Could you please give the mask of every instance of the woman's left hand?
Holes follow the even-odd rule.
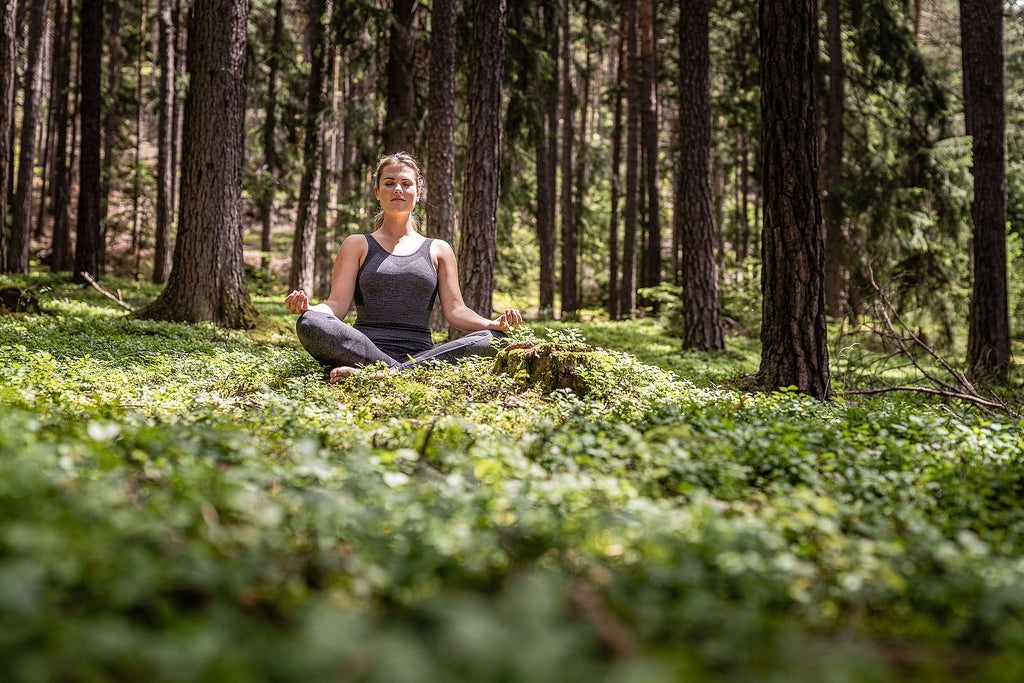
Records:
[[[497,319],[493,321],[494,328],[503,331],[510,331],[516,328],[524,321],[521,312],[517,309],[511,308],[505,310]]]

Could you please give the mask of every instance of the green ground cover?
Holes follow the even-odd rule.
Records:
[[[753,342],[735,339],[727,355],[679,354],[665,327],[655,322],[534,327],[537,338],[605,347],[598,365],[585,372],[585,391],[545,392],[492,370],[490,359],[421,369],[377,381],[361,375],[340,386],[326,385],[317,366],[298,349],[276,299],[260,299],[262,326],[252,334],[137,320],[96,294],[43,278],[35,282],[43,313],[0,315],[0,676],[9,681],[670,681],[1017,681],[1024,678],[1024,467],[1021,421],[912,396],[818,402],[791,393],[755,394],[741,388],[758,363]],[[124,284],[125,299],[139,303],[153,292]]]

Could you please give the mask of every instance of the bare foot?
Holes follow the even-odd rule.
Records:
[[[337,383],[358,374],[364,371],[360,368],[345,366],[340,366],[331,370],[329,374],[329,379],[330,383]],[[379,370],[372,372],[369,376],[373,379],[383,379],[393,371],[385,370]]]
[[[359,373],[361,369],[347,366],[340,366],[331,370],[329,374],[329,379],[330,383],[336,383]]]

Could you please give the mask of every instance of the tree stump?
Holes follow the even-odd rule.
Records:
[[[35,314],[40,312],[39,302],[32,289],[15,287],[0,288],[0,312],[7,314],[14,313],[26,313]]]
[[[583,396],[589,389],[584,371],[600,367],[601,354],[591,346],[581,343],[566,343],[523,341],[512,343],[498,352],[492,369],[493,373],[503,373],[514,377],[523,387],[534,387],[546,394],[562,389],[569,389],[579,396]]]

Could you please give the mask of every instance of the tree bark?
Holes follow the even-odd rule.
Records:
[[[429,101],[427,109],[426,130],[428,155],[427,164],[426,231],[427,235],[454,244],[456,219],[454,186],[455,168],[455,75],[457,32],[457,0],[434,0],[431,12],[431,31],[429,81]],[[440,305],[435,307],[431,319],[431,329],[444,330],[446,325]]]
[[[80,40],[80,127],[79,186],[74,271],[74,282],[85,283],[84,273],[96,280],[100,280],[103,245],[101,226],[101,151],[102,139],[101,130],[103,115],[101,92],[104,0],[82,0],[79,29],[81,36],[90,36],[90,40]]]
[[[250,302],[245,276],[242,245],[241,186],[245,147],[245,77],[247,0],[194,0],[188,31],[187,68],[190,83],[184,107],[180,222],[168,284],[157,300],[136,315],[143,318],[190,322],[209,321],[228,328],[251,328],[257,315]]]
[[[560,218],[561,228],[561,320],[572,320],[576,318],[579,306],[577,298],[578,282],[577,264],[578,238],[573,202],[573,194],[578,188],[574,188],[573,177],[575,100],[571,48],[570,0],[563,0],[561,14],[562,37],[561,46],[561,81],[562,111],[561,164]]]
[[[175,78],[176,74],[175,59],[176,34],[173,19],[173,0],[158,0],[158,49],[157,60],[159,69],[158,136],[156,219],[154,262],[152,281],[156,284],[166,284],[170,271],[171,245],[171,230],[174,202],[174,136]]]
[[[463,184],[461,238],[459,243],[460,279],[465,302],[470,307],[486,317],[492,314],[493,270],[496,253],[496,229],[500,174],[500,156],[503,70],[505,46],[506,0],[472,0],[472,47],[470,52],[468,82],[469,113],[467,137],[467,157]]]
[[[662,260],[661,249],[660,189],[658,123],[656,38],[654,18],[655,0],[639,0],[639,31],[641,54],[640,66],[641,84],[640,104],[641,114],[642,157],[644,166],[647,212],[645,264],[643,285],[648,288],[660,285]]]
[[[621,283],[620,272],[620,243],[619,239],[620,225],[621,175],[623,118],[623,102],[626,85],[626,70],[628,58],[626,37],[629,14],[628,3],[623,2],[620,9],[618,52],[616,63],[616,78],[613,100],[611,147],[610,190],[609,253],[609,278],[608,307],[609,317],[613,320],[621,319],[622,303],[620,293]]]
[[[393,0],[393,7],[387,68],[386,114],[383,137],[385,153],[390,154],[400,151],[415,153],[419,122],[416,113],[416,41],[418,0]]]
[[[637,40],[637,0],[624,0],[628,8],[626,33],[627,51],[627,64],[626,167],[626,186],[624,202],[624,218],[621,296],[621,316],[627,318],[634,317],[636,310],[636,276],[637,254],[636,242],[639,207],[639,141],[640,97]]]
[[[839,0],[825,0],[824,4],[826,16],[829,60],[828,71],[829,78],[824,159],[824,178],[825,200],[823,205],[825,221],[825,284],[826,310],[831,316],[839,317],[843,315],[843,294],[845,289],[846,247],[843,183],[843,150],[845,133],[844,114],[844,90],[845,82]]]
[[[1006,222],[1007,208],[1005,82],[1004,69],[1002,0],[960,0],[960,11],[966,132],[972,136],[974,191],[971,207],[971,217],[974,229],[972,245],[973,283],[969,317],[968,360],[971,378],[981,382],[1003,384],[1008,380],[1010,361],[1010,343],[1006,262]]]
[[[20,141],[20,150],[17,187],[8,257],[8,271],[14,273],[29,273],[29,252],[31,232],[34,167],[43,63],[42,56],[49,5],[48,0],[32,0],[31,5],[31,17],[29,31],[28,54],[24,93],[22,104],[23,114]]]
[[[792,386],[803,392],[822,399],[828,395],[829,376],[824,303],[824,263],[821,209],[818,188],[818,162],[814,83],[816,34],[814,0],[760,0],[762,92],[762,135],[764,206],[762,289],[763,293],[762,352],[758,381],[766,390]]]
[[[677,181],[680,193],[681,229],[682,341],[683,348],[707,351],[724,350],[717,276],[715,265],[713,212],[711,194],[711,136],[709,14],[708,0],[682,0],[679,27],[680,62],[679,125],[681,154]]]
[[[54,220],[51,250],[50,268],[52,272],[62,272],[71,270],[73,263],[69,209],[71,187],[68,134],[70,97],[71,43],[73,17],[67,0],[56,0],[54,16],[54,68],[52,102],[55,133],[54,154],[54,177],[51,189]]]
[[[547,52],[547,62],[551,68],[537,77],[536,84],[540,123],[535,137],[536,193],[536,229],[539,251],[539,304],[538,317],[546,319],[554,316],[556,278],[556,246],[557,242],[556,213],[558,114],[558,56],[559,52],[558,17],[555,2],[548,0],[539,4],[539,10],[542,15],[539,20],[544,41],[543,49]]]
[[[13,150],[14,114],[14,91],[16,76],[17,55],[16,26],[17,0],[0,0],[0,271],[7,272],[9,243],[8,230],[9,196],[12,182],[10,161]]]
[[[310,294],[314,293],[317,225],[317,208],[323,183],[322,172],[328,80],[328,52],[333,48],[329,29],[334,0],[314,0],[311,7],[313,13],[310,70],[307,83],[303,172],[301,184],[289,279],[289,289],[300,289]]]

